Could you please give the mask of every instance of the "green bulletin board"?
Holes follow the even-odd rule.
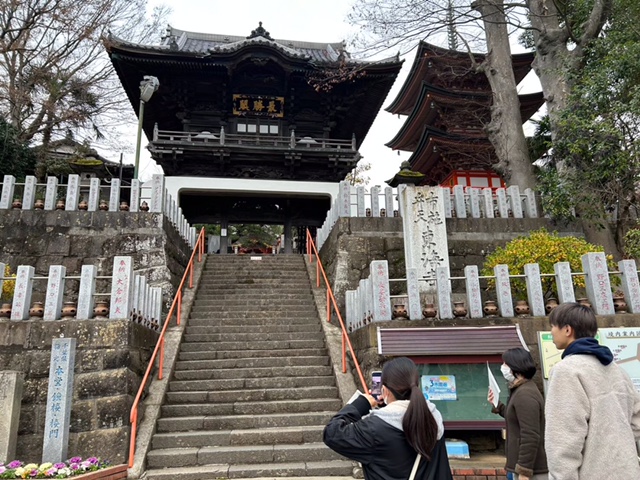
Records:
[[[491,412],[491,406],[487,399],[488,387],[487,363],[478,363],[476,364],[419,364],[418,367],[421,380],[423,375],[434,376],[455,376],[456,395],[457,400],[433,400],[443,417],[444,421],[493,421],[497,424],[503,424],[503,418]],[[508,393],[507,383],[500,372],[500,364],[495,363],[489,365],[501,389],[500,400],[506,404]],[[420,385],[422,391],[426,386]]]

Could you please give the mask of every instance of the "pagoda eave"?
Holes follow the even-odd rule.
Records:
[[[486,58],[485,54],[455,51],[435,46],[421,41],[411,70],[400,91],[394,100],[385,110],[393,114],[409,114],[417,97],[422,82],[434,83],[438,75],[438,66],[441,65],[448,70],[452,70],[454,65],[463,71],[463,76],[478,76],[477,92],[490,91],[488,80],[482,71],[476,71],[472,61],[479,65]],[[512,55],[512,67],[517,85],[531,70],[531,64],[534,58],[534,53],[528,52],[526,53]]]

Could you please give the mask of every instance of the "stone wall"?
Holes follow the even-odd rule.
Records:
[[[319,253],[341,311],[344,312],[344,299],[346,290],[353,290],[357,287],[359,280],[368,276],[370,262],[374,260],[387,260],[389,264],[389,279],[397,279],[406,278],[402,219],[398,217],[343,217],[338,220],[323,245]],[[544,227],[551,231],[557,231],[564,235],[584,236],[575,225],[556,225],[546,218],[485,218],[477,219],[447,218],[446,223],[451,277],[464,276],[464,267],[468,265],[476,265],[481,268],[486,256],[509,241],[530,231]],[[406,293],[406,285],[402,282],[390,282],[391,295]],[[458,285],[454,282],[454,293]]]
[[[26,461],[39,462],[42,451],[52,338],[77,338],[75,374],[70,429],[69,456],[78,455],[83,457],[98,456],[115,464],[124,463],[128,457],[130,426],[129,420],[130,410],[152,351],[157,341],[158,334],[140,325],[124,320],[107,320],[15,321],[1,320],[0,325],[0,370],[16,370],[24,373],[24,384],[16,453],[18,458]]]
[[[166,217],[162,213],[139,212],[111,212],[15,210],[0,210],[0,261],[10,265],[14,273],[18,265],[33,265],[37,276],[47,276],[51,265],[65,265],[68,276],[80,275],[82,265],[96,265],[99,276],[111,276],[114,255],[127,255],[132,257],[135,271],[145,276],[152,286],[162,287],[165,306],[171,300],[188,261],[191,249]],[[68,280],[65,285],[65,300],[76,300],[79,280]],[[35,281],[32,301],[43,301],[46,287],[46,281]],[[97,292],[109,291],[107,283],[97,282]]]

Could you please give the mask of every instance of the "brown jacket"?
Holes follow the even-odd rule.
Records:
[[[548,472],[544,443],[545,420],[544,415],[544,400],[537,386],[531,380],[519,379],[510,387],[511,391],[506,406],[501,402],[492,411],[499,414],[505,418],[507,429],[506,452],[506,470],[530,477],[534,475]]]

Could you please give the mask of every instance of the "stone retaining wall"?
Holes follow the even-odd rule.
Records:
[[[70,426],[69,454],[83,457],[98,456],[115,464],[125,463],[128,457],[130,427],[129,416],[131,407],[149,358],[158,338],[158,334],[127,320],[113,320],[12,321],[6,320],[0,321],[0,370],[16,370],[24,373],[24,384],[16,453],[17,458],[38,463],[42,451],[52,338],[77,338],[75,375]]]
[[[64,265],[68,276],[79,276],[82,265],[96,265],[99,277],[111,275],[114,255],[132,256],[134,271],[146,276],[148,284],[163,288],[165,306],[171,300],[178,285],[192,249],[162,213],[133,212],[41,211],[15,209],[11,210],[0,210],[0,229],[2,236],[0,243],[0,261],[10,265],[14,273],[18,265],[34,265],[36,277],[48,275],[50,265]],[[65,285],[65,299],[75,302],[79,284],[79,280],[68,280]],[[47,282],[35,281],[32,301],[43,301]],[[97,292],[105,291],[106,286],[97,281]]]

